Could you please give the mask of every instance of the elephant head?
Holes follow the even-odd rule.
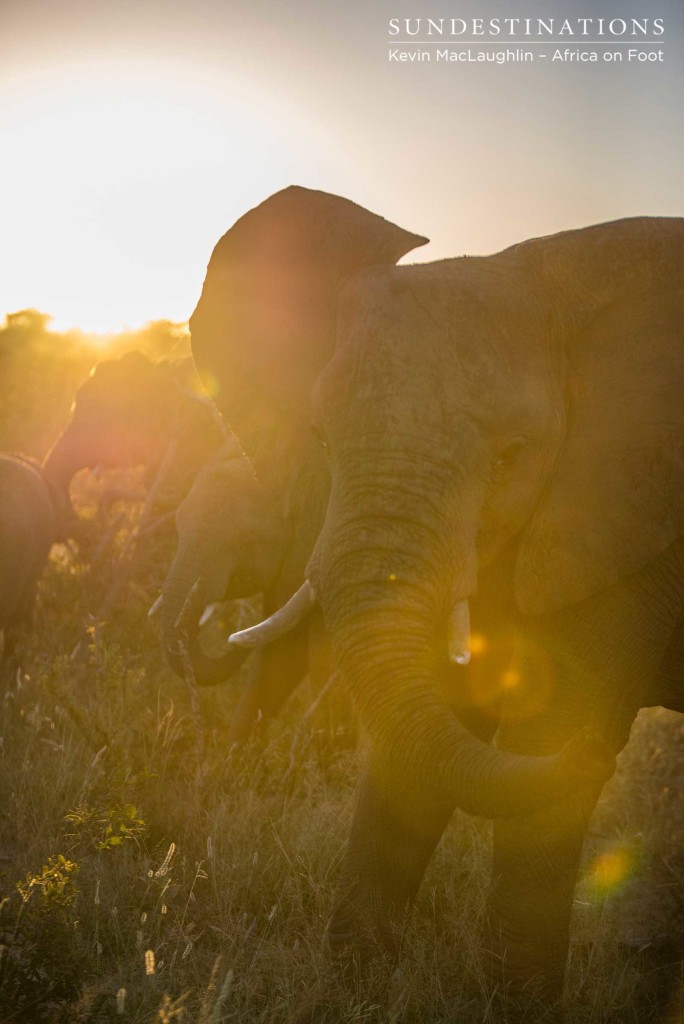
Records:
[[[539,758],[507,755],[476,740],[454,717],[436,682],[447,652],[461,666],[469,662],[469,599],[477,590],[479,573],[513,542],[519,546],[515,585],[522,609],[537,612],[581,597],[588,588],[636,565],[664,536],[633,549],[632,521],[622,533],[632,544],[602,550],[600,560],[582,547],[604,526],[598,497],[582,498],[585,523],[567,509],[578,449],[598,431],[590,477],[609,469],[624,508],[636,505],[611,465],[609,429],[615,411],[594,380],[595,360],[617,363],[615,336],[636,345],[638,336],[620,302],[644,293],[643,263],[635,270],[634,251],[648,259],[649,280],[656,280],[664,259],[660,240],[675,230],[659,223],[629,222],[530,243],[489,258],[448,260],[433,265],[394,267],[396,259],[423,240],[338,197],[293,187],[277,194],[239,220],[214,249],[198,308],[191,319],[193,350],[201,377],[254,461],[267,486],[301,470],[301,442],[312,422],[332,480],[325,521],[308,568],[309,580],[286,607],[277,628],[290,628],[317,597],[337,664],[354,695],[374,744],[398,773],[409,771],[472,812],[494,815],[523,813],[592,778],[611,774],[612,758],[582,737],[557,754]],[[260,642],[258,627],[232,638],[236,645]],[[611,275],[597,280],[597,267],[607,260]],[[573,398],[585,417],[578,420],[570,407]],[[636,456],[626,478],[635,486]],[[636,419],[629,439],[641,438]],[[562,575],[549,562],[566,562]]]
[[[213,658],[203,653],[199,641],[199,624],[204,609],[212,603],[253,595],[267,589],[280,572],[290,540],[288,528],[267,498],[263,488],[256,479],[250,460],[234,444],[223,448],[214,461],[200,470],[189,493],[177,510],[178,550],[162,587],[159,611],[164,647],[169,663],[176,673],[183,676],[185,671],[180,644],[185,643],[196,682],[201,685],[222,682],[237,672],[247,650],[233,647],[223,658]]]
[[[199,376],[250,457],[269,509],[267,519],[276,516],[289,535],[277,573],[264,581],[267,607],[289,598],[298,587],[324,517],[330,483],[326,455],[311,430],[309,393],[318,373],[334,350],[338,295],[343,281],[365,268],[395,263],[404,253],[428,240],[403,230],[341,198],[294,187],[286,189],[240,219],[218,243],[212,256],[199,303],[191,319],[192,348]],[[313,213],[313,222],[302,216]]]
[[[680,535],[684,526],[684,415],[677,395],[684,384],[681,354],[683,223],[676,220],[639,218],[526,242],[489,258],[465,258],[362,275],[343,292],[335,353],[319,379],[314,393],[313,419],[329,451],[333,486],[325,523],[309,566],[309,579],[320,601],[335,653],[377,740],[390,750],[413,751],[413,773],[450,780],[462,807],[478,799],[492,813],[502,809],[500,781],[483,756],[465,793],[457,752],[460,743],[429,683],[439,638],[446,633],[451,660],[469,661],[468,603],[473,594],[486,601],[485,575],[510,591],[519,615],[554,613],[638,570]],[[600,757],[586,768],[600,776],[610,765]],[[525,799],[538,799],[531,783]]]
[[[68,499],[70,481],[79,469],[101,465],[108,467],[144,465],[153,468],[160,464],[171,442],[175,441],[174,468],[181,494],[186,491],[196,471],[226,440],[226,432],[212,407],[181,384],[170,366],[165,363],[154,364],[142,354],[134,351],[119,358],[99,362],[77,392],[68,424],[46,457],[44,467],[45,476]]]

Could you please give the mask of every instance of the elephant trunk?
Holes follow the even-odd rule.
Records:
[[[416,552],[407,557],[408,542],[399,561],[395,553],[402,545],[387,546],[387,520],[379,519],[375,529],[366,515],[362,529],[364,544],[353,551],[345,546],[343,529],[325,541],[312,562],[313,585],[319,597],[337,665],[351,690],[363,722],[389,773],[398,779],[408,776],[431,790],[438,789],[457,806],[469,812],[489,817],[529,814],[592,779],[609,777],[614,763],[598,740],[582,734],[553,756],[533,757],[506,754],[476,739],[452,714],[438,686],[435,652],[449,620],[448,595],[454,593],[450,585],[443,586],[444,552],[430,558]],[[461,626],[467,613],[463,599],[455,603]],[[454,660],[466,663],[466,648],[460,642]],[[414,537],[420,527],[414,520],[411,531]],[[436,582],[442,562],[442,585]]]
[[[72,503],[70,495],[70,484],[73,477],[78,470],[89,464],[87,456],[74,446],[67,432],[60,436],[46,456],[42,465],[43,475],[50,489],[55,510],[58,540],[65,541],[71,537],[80,538],[81,526],[78,514]]]
[[[75,433],[73,429],[68,427],[59,437],[46,456],[43,463],[43,470],[46,477],[52,484],[68,495],[69,491],[69,486],[73,477],[80,469],[91,466],[96,463],[89,445],[80,435]]]
[[[160,612],[162,643],[168,664],[177,675],[184,678],[190,668],[197,685],[214,685],[224,682],[237,673],[249,653],[249,649],[232,647],[222,656],[215,657],[205,654],[200,645],[199,632],[199,620],[207,604],[223,598],[224,594],[209,586],[206,575],[189,574],[173,565],[163,586]]]

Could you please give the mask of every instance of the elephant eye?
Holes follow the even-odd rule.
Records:
[[[320,446],[326,451],[330,448],[327,440],[325,436],[321,430],[316,426],[312,424],[310,429],[317,441]]]
[[[493,465],[495,470],[499,472],[504,471],[512,467],[517,460],[525,446],[523,441],[517,441],[510,444],[500,452],[494,461]]]

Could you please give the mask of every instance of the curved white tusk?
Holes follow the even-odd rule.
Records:
[[[148,611],[147,616],[149,620],[158,613],[160,609],[163,602],[163,595],[160,594],[159,596],[151,606]]]
[[[212,617],[216,611],[219,606],[218,603],[214,602],[207,605],[204,610],[199,620],[199,625],[200,627],[206,624]]]
[[[291,631],[308,615],[316,600],[315,593],[310,583],[307,579],[285,605],[263,621],[253,626],[231,634],[228,640],[229,644],[243,647],[254,648],[266,645]]]
[[[451,610],[448,621],[448,652],[449,660],[453,663],[464,666],[468,664],[471,658],[470,643],[470,624],[469,605],[467,600],[461,600]]]

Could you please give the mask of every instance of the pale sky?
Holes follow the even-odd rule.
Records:
[[[278,189],[293,183],[340,193],[433,240],[414,259],[494,251],[526,237],[635,214],[684,215],[684,3],[675,0],[491,0],[33,0],[0,0],[0,145],[0,315],[32,305],[55,316],[57,325],[108,331],[158,318],[187,320],[196,302],[212,247],[238,216]],[[664,18],[663,63],[477,65],[388,62],[390,17],[588,16]]]

